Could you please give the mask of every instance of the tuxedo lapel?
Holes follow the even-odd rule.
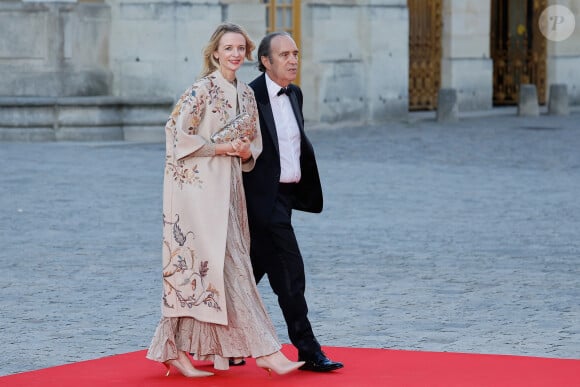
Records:
[[[301,118],[301,113],[296,93],[295,91],[289,94],[289,99],[299,128],[302,135],[303,136],[304,135],[304,131],[303,122]]]
[[[259,108],[262,114],[264,123],[266,124],[266,128],[271,137],[277,153],[279,154],[279,148],[277,135],[275,123],[270,102],[264,74],[258,80],[255,91],[256,100]]]

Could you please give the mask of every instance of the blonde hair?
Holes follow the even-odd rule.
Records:
[[[240,26],[233,23],[226,22],[219,25],[218,26],[212,35],[208,43],[203,50],[203,69],[201,75],[201,77],[207,76],[219,68],[219,64],[212,54],[218,49],[220,40],[225,33],[231,32],[240,34],[245,37],[246,45],[246,51],[245,58],[250,61],[253,60],[252,52],[255,48],[255,45],[245,30]]]

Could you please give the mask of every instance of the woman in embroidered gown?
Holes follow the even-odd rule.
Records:
[[[163,202],[163,290],[162,315],[146,357],[164,363],[169,373],[171,365],[187,377],[209,376],[214,374],[194,368],[187,353],[193,353],[198,360],[213,360],[215,369],[228,369],[230,358],[256,357],[257,366],[283,374],[298,369],[304,362],[291,362],[280,351],[281,346],[256,287],[249,256],[249,233],[241,171],[251,170],[262,148],[256,103],[252,90],[245,84],[236,80],[236,72],[246,59],[251,60],[254,45],[247,34],[240,26],[226,22],[217,27],[204,51],[204,70],[201,78],[186,91],[176,105],[166,125],[166,151]],[[239,113],[247,113],[257,132],[253,139],[237,139],[231,142],[215,144],[209,140],[210,136],[228,123]]]

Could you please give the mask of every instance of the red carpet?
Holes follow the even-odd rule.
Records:
[[[221,386],[225,387],[268,386],[362,387],[379,386],[420,386],[463,387],[470,386],[575,387],[580,386],[580,360],[491,355],[464,354],[330,347],[324,347],[329,357],[345,362],[345,368],[328,374],[321,374],[300,371],[284,376],[273,374],[270,378],[266,372],[256,367],[254,361],[250,359],[245,367],[233,367],[228,371],[217,371],[215,376],[197,379],[187,379],[173,370],[169,377],[165,377],[163,365],[145,359],[145,351],[141,351],[18,374],[0,377],[0,386],[43,386],[74,387],[101,386]],[[285,345],[283,351],[293,359],[296,353],[293,347]],[[212,370],[212,364],[195,362],[198,368]]]

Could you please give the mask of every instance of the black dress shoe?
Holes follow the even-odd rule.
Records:
[[[305,364],[299,368],[301,370],[319,372],[327,372],[343,368],[343,364],[339,362],[335,362],[327,358],[325,354],[321,351],[310,355],[299,355],[299,361],[305,361]]]
[[[229,366],[244,366],[246,363],[245,359],[240,359],[237,361],[231,358],[229,360]]]

